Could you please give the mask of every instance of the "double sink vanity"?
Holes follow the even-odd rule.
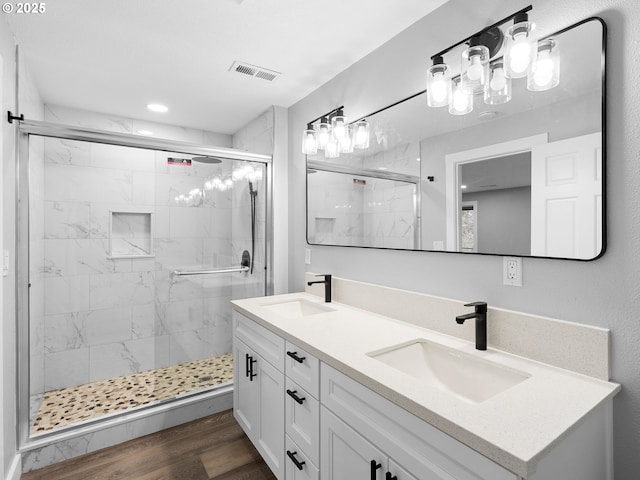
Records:
[[[612,399],[621,387],[608,381],[608,365],[588,371],[572,371],[571,363],[563,364],[562,349],[567,357],[591,348],[596,363],[608,362],[608,331],[539,317],[540,328],[565,332],[556,347],[551,340],[539,353],[511,342],[509,328],[531,333],[531,320],[518,313],[488,309],[488,350],[476,350],[473,321],[459,326],[450,311],[466,312],[461,302],[342,280],[333,279],[336,302],[326,303],[323,296],[308,292],[233,301],[235,385],[234,415],[278,479],[376,480],[495,480],[612,479]],[[371,311],[353,306],[376,297],[380,305],[396,298],[400,318],[380,314],[373,300]],[[431,323],[405,321],[407,315],[415,314],[422,304],[428,309],[421,312]],[[320,285],[308,290],[321,293]]]

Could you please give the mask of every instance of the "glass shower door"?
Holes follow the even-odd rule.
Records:
[[[266,244],[266,163],[67,139],[31,136],[32,145],[42,142],[42,149],[31,149],[29,163],[29,254],[30,278],[29,305],[31,436],[40,435],[139,408],[212,389],[232,383],[231,330],[230,300],[267,294]]]

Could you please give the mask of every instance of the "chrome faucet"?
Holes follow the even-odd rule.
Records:
[[[476,343],[476,349],[481,350],[487,350],[487,323],[486,319],[487,309],[487,302],[472,302],[474,303],[465,304],[466,307],[475,307],[475,311],[472,313],[456,316],[456,322],[459,324],[463,324],[466,320],[474,318],[476,319],[475,331]]]
[[[318,284],[323,283],[325,286],[325,302],[329,304],[332,300],[331,290],[332,278],[332,274],[324,274],[322,275],[315,275],[318,277],[324,277],[324,280],[312,281],[307,282],[307,285],[310,286],[314,284]]]

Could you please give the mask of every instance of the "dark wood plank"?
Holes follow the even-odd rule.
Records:
[[[256,480],[275,478],[259,456],[232,415],[232,410],[220,413],[107,448],[24,474],[21,480],[207,480],[212,476],[207,473],[208,468],[216,480],[240,480],[246,478]],[[222,462],[222,467],[216,467],[216,461]],[[207,469],[202,460],[206,461]]]

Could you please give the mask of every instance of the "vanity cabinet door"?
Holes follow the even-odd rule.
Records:
[[[418,478],[412,475],[391,459],[389,461],[388,470],[390,475],[389,480],[418,480]],[[427,480],[427,478],[423,478],[422,480]],[[435,479],[437,477],[431,477]]]
[[[387,466],[387,457],[349,426],[322,406],[321,409],[321,464],[320,468],[321,480],[384,480]]]
[[[257,386],[254,382],[250,381],[249,374],[249,364],[252,351],[241,341],[236,338],[234,340],[234,393],[233,397],[234,405],[234,416],[250,439],[255,442],[254,438],[257,433],[258,425],[259,421],[258,417],[260,409],[259,402],[259,398],[256,394]]]
[[[279,479],[284,479],[284,407],[285,403],[284,392],[285,387],[284,374],[277,369],[235,336],[234,341],[234,416],[274,474]]]

